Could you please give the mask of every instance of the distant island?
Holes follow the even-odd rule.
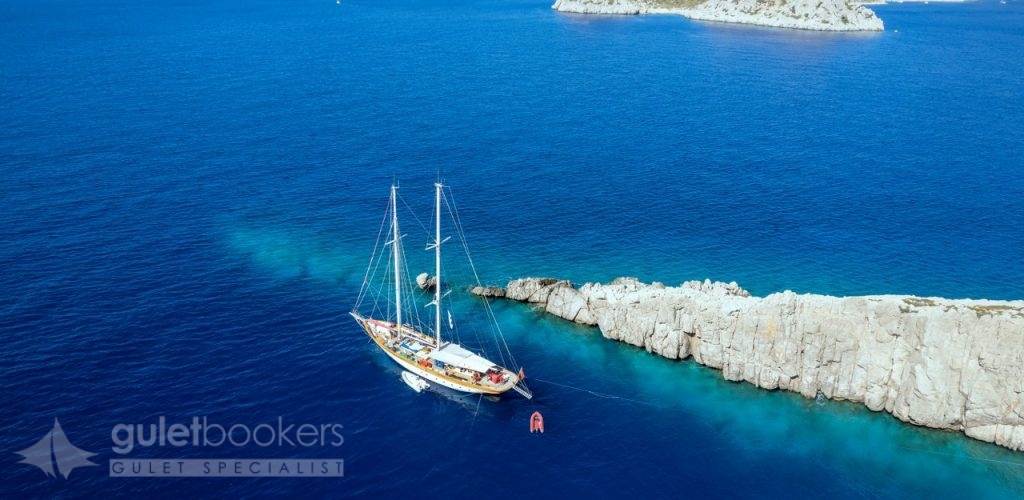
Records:
[[[881,19],[871,10],[858,3],[844,0],[557,0],[551,8],[561,12],[585,14],[633,15],[644,14],[674,14],[698,20],[750,24],[775,27],[822,31],[884,31],[884,25]]]
[[[872,410],[888,412],[902,421],[931,428],[952,430],[1015,450],[1024,450],[1024,301],[961,300],[890,295],[841,297],[785,292],[756,298],[735,283],[690,281],[673,288],[659,283],[646,284],[632,278],[620,278],[608,284],[586,284],[578,288],[568,281],[549,278],[529,278],[510,281],[506,287],[475,287],[472,294],[531,303],[558,317],[581,324],[597,326],[604,337],[624,342],[670,359],[687,359],[720,370],[728,381],[744,381],[769,390],[781,389],[797,392],[809,398],[821,397],[862,403]]]

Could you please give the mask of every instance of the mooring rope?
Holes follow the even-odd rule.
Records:
[[[593,396],[606,399],[615,399],[663,409],[667,407],[646,401],[639,400],[607,393],[603,393],[579,387],[577,387],[537,378],[531,378],[530,380],[557,386],[581,392],[587,393]]]

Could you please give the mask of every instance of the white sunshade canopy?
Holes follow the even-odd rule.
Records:
[[[491,368],[496,366],[494,363],[461,347],[457,344],[447,344],[439,350],[434,350],[430,357],[438,361],[448,364],[480,372],[486,372]]]

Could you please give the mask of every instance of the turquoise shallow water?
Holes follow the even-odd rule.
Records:
[[[491,402],[433,394],[414,396],[348,318],[394,177],[411,208],[429,210],[432,183],[440,173],[452,187],[482,279],[495,284],[522,275],[555,275],[584,283],[628,275],[671,284],[693,279],[735,280],[758,295],[783,290],[844,295],[886,293],[1019,299],[1024,281],[1024,120],[1021,84],[1024,11],[1020,2],[878,6],[888,32],[846,36],[700,23],[669,17],[599,18],[553,14],[547,4],[523,0],[492,2],[224,2],[11,2],[0,5],[0,170],[1,351],[0,440],[3,497],[370,496],[421,495],[521,497],[527,495],[906,498],[1014,498],[1024,494],[1024,461],[1015,453],[949,433],[916,429],[852,404],[814,401],[723,381],[715,370],[657,358],[515,304],[495,304],[511,347],[533,381],[537,399]],[[184,422],[196,415],[247,424],[285,420],[343,423],[346,443],[331,453],[346,460],[343,479],[133,479],[108,477],[104,468],[76,469],[68,480],[48,478],[13,454],[40,439],[57,416],[72,442],[103,464],[115,457],[109,430],[119,422],[152,423],[161,415]],[[250,448],[241,449],[139,449],[137,457],[317,456],[322,451]],[[549,432],[540,438],[526,433],[526,418],[535,408],[545,412]],[[429,255],[409,252],[414,267],[429,267]],[[410,241],[423,233],[409,224]]]

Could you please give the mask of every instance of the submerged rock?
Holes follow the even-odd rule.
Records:
[[[837,297],[784,292],[755,298],[735,283],[690,281],[675,287],[643,283],[634,278],[619,278],[609,284],[587,284],[577,288],[567,281],[550,278],[528,278],[510,281],[506,290],[506,298],[543,306],[546,312],[582,324],[598,326],[606,338],[622,341],[671,359],[693,358],[698,363],[721,370],[725,379],[748,382],[764,388],[791,390],[812,399],[820,397],[861,402],[874,411],[887,411],[900,420],[922,426],[960,431],[969,436],[1017,450],[1024,450],[1024,301],[957,300],[888,295],[884,296]]]

